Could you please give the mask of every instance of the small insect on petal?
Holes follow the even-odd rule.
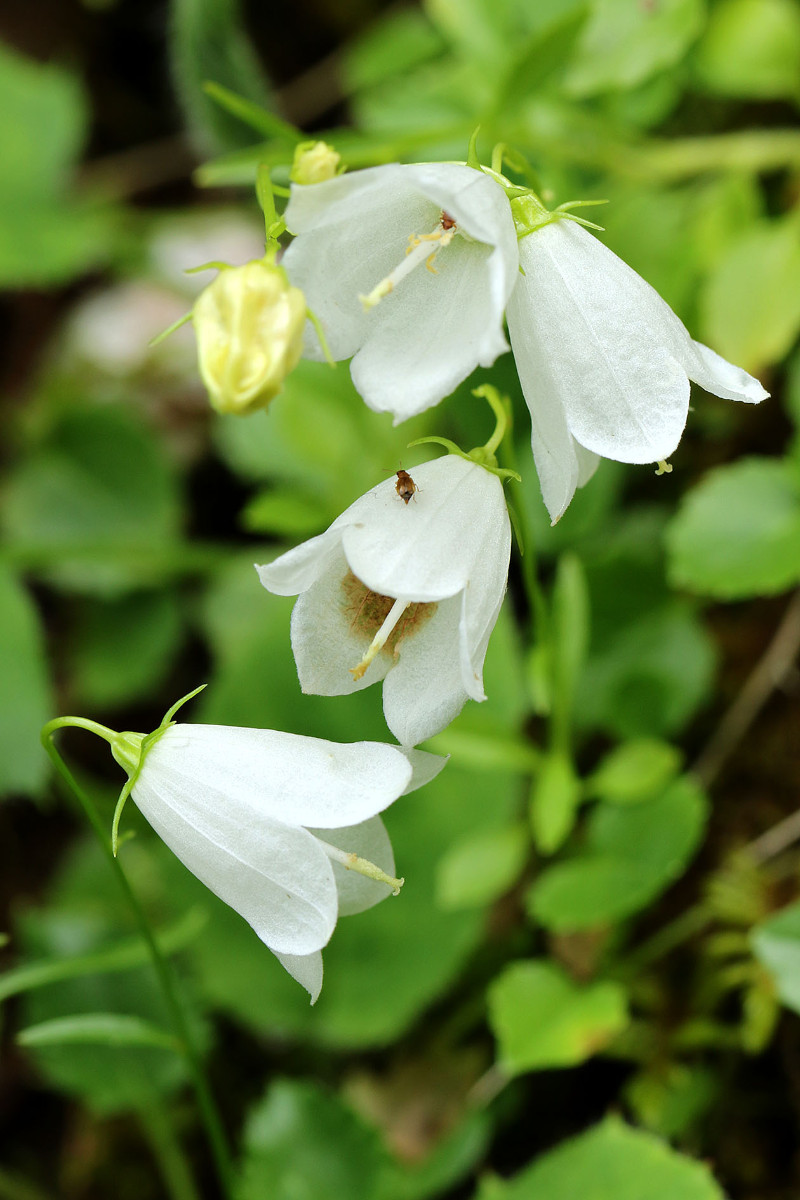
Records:
[[[396,490],[398,495],[404,502],[407,505],[413,496],[419,489],[409,474],[402,468],[396,472],[397,477]]]

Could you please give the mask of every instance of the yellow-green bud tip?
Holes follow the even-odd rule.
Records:
[[[300,143],[295,150],[293,163],[290,172],[290,179],[293,183],[305,185],[323,182],[333,178],[339,173],[340,156],[332,147],[321,141]]]
[[[267,406],[301,357],[307,309],[303,292],[291,286],[284,270],[276,264],[257,260],[243,266],[224,269],[197,299],[192,313],[198,345],[199,370],[213,406],[218,412],[242,415]]]

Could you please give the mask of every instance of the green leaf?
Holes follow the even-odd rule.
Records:
[[[752,458],[716,469],[687,495],[668,529],[667,543],[670,559],[670,574],[675,585],[726,600],[784,591],[800,580],[800,487],[789,465],[783,461]]]
[[[87,123],[85,99],[76,77],[58,67],[33,63],[0,44],[0,107],[4,115],[0,132],[0,161],[4,162],[0,187],[0,285],[11,287],[36,286],[63,283],[76,274],[105,261],[111,249],[116,220],[111,211],[87,200],[74,200],[70,194],[70,177],[84,140]]]
[[[726,95],[764,99],[784,98],[800,102],[800,11],[794,0],[723,0],[711,6],[707,28],[696,50],[694,65],[698,79],[709,90]]]
[[[316,1200],[323,1196],[332,1200],[368,1200],[375,1195],[379,1172],[386,1154],[376,1133],[368,1127],[333,1094],[313,1083],[279,1080],[272,1084],[265,1098],[250,1111],[245,1127],[243,1163],[241,1177],[235,1192],[236,1200],[262,1200],[268,1195],[271,1200]]]
[[[585,845],[578,856],[545,869],[529,891],[528,902],[532,916],[559,933],[591,928],[621,919],[644,907],[681,874],[701,840],[707,813],[707,801],[697,785],[686,775],[675,781],[658,797],[639,804],[620,806],[607,805],[596,808],[589,820]]]
[[[37,611],[27,591],[8,570],[0,567],[0,661],[3,665],[0,674],[0,795],[15,792],[37,793],[48,777],[49,769],[39,741],[38,731],[53,713],[54,703],[46,664],[44,638]]]
[[[490,1025],[498,1041],[498,1055],[501,1066],[507,1073],[516,1074],[530,1070],[577,1065],[601,1049],[626,1026],[628,1019],[625,992],[617,983],[599,982],[584,986],[578,985],[554,964],[542,960],[512,963],[491,984],[488,995]]]
[[[444,909],[484,907],[502,896],[517,880],[527,857],[529,845],[525,827],[519,823],[490,830],[482,830],[455,841],[445,853],[439,864],[436,883],[436,903]]]
[[[180,646],[182,623],[177,597],[173,592],[165,589],[157,592],[140,592],[117,599],[93,600],[87,598],[81,606],[69,645],[73,697],[86,707],[102,708],[135,701],[154,691],[170,670]]]
[[[800,297],[796,283],[800,270],[800,225],[796,211],[785,217],[751,226],[730,247],[709,276],[699,298],[700,337],[720,353],[755,374],[768,365],[780,361],[793,345],[800,330]]]
[[[552,627],[550,647],[552,670],[552,717],[556,744],[563,753],[566,749],[576,686],[586,657],[589,640],[589,602],[585,574],[580,560],[572,554],[564,554],[559,558],[552,598]]]
[[[550,753],[544,758],[541,768],[534,779],[531,792],[530,820],[536,846],[544,854],[552,854],[561,846],[573,828],[582,794],[581,784],[569,759],[558,753]]]
[[[714,648],[708,634],[688,604],[675,600],[654,608],[639,619],[626,624],[622,610],[616,631],[602,641],[598,638],[583,675],[576,696],[576,717],[579,725],[603,729],[620,737],[663,736],[679,731],[709,693],[714,671]]]
[[[216,152],[248,145],[253,139],[248,127],[242,120],[232,116],[205,91],[206,82],[217,84],[262,108],[268,108],[271,89],[248,37],[242,15],[240,0],[172,0],[172,14],[170,48],[172,71],[177,93],[187,118],[189,127],[199,146],[206,152]]]
[[[9,997],[68,979],[127,970],[151,962],[149,949],[139,936],[118,943],[96,953],[27,963],[6,971],[0,977],[0,1002]],[[163,954],[172,954],[193,941],[205,924],[205,916],[201,910],[192,910],[163,933],[154,935]]]
[[[592,7],[592,15],[580,44],[579,53],[566,81],[566,89],[573,96],[583,97],[595,95],[599,92],[620,90],[637,85],[678,62],[701,31],[705,15],[703,0],[664,0],[655,6],[621,3],[617,0],[598,0]]]
[[[724,1200],[723,1194],[713,1179],[707,1166],[680,1155],[655,1136],[629,1128],[618,1117],[610,1117],[590,1131],[561,1145],[538,1160],[531,1167],[493,1189],[479,1190],[478,1200],[554,1200],[640,1200]]]
[[[682,755],[679,749],[667,743],[654,739],[640,739],[621,744],[609,753],[587,781],[587,789],[591,795],[614,804],[637,803],[663,791],[681,768]]]
[[[499,83],[494,104],[495,109],[498,113],[510,108],[517,107],[529,97],[534,95],[557,77],[562,76],[586,22],[587,14],[585,7],[580,6],[543,30],[537,30],[523,42],[506,75]]]
[[[344,49],[343,71],[346,89],[351,92],[364,90],[383,83],[387,78],[405,73],[441,54],[444,48],[444,41],[422,12],[410,8],[396,11],[388,10]]]
[[[780,998],[784,1005],[795,1012],[800,1013],[800,903],[794,903],[753,928],[751,935],[751,940],[754,954],[771,975]]]
[[[74,1045],[120,1047],[153,1047],[177,1049],[178,1045],[174,1036],[138,1017],[114,1013],[86,1013],[74,1016],[48,1020],[22,1030],[17,1037],[19,1044],[26,1047],[46,1047]]]
[[[128,410],[109,408],[79,408],[63,414],[43,441],[11,475],[3,497],[2,517],[9,549],[45,568],[47,575],[63,588],[114,595],[147,581],[149,573],[162,574],[177,535],[179,508],[174,470],[159,439]]]

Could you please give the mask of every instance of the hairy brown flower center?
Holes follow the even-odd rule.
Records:
[[[395,598],[383,595],[370,590],[349,570],[342,581],[343,610],[350,623],[350,629],[370,642],[382,626],[395,602]],[[401,639],[412,636],[432,617],[438,606],[436,602],[411,602],[405,609],[394,628],[388,636],[382,649],[396,657]]]

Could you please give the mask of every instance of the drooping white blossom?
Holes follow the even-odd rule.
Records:
[[[413,468],[414,493],[408,498],[408,486],[389,478],[356,501],[324,532],[257,570],[264,587],[279,595],[299,595],[292,614],[292,643],[302,691],[327,695],[347,694],[383,679],[383,710],[389,728],[403,746],[413,746],[443,729],[460,711],[467,699],[483,700],[482,663],[505,593],[510,552],[510,526],[502,484],[496,475],[456,454]]]
[[[677,316],[655,290],[588,231],[569,219],[557,219],[521,237],[519,248],[522,271],[507,310],[509,332],[521,384],[531,414],[533,451],[543,497],[554,522],[564,513],[576,489],[590,478],[600,456],[630,463],[664,462],[676,449],[687,420],[691,380],[722,398],[756,403],[768,395],[757,380],[693,339]]]
[[[282,261],[293,283],[304,291],[309,309],[319,320],[334,360],[352,358],[352,380],[367,404],[375,410],[393,412],[397,422],[420,412],[449,395],[478,365],[489,366],[508,348],[503,331],[503,314],[518,272],[517,240],[510,208],[504,191],[493,179],[463,164],[443,163],[407,165],[392,164],[354,172],[316,185],[294,186],[284,219],[295,236]],[[317,359],[325,357],[316,332],[308,325],[305,355]]]
[[[432,755],[414,754],[415,779],[409,757],[396,747],[370,742],[344,744],[276,731],[225,726],[170,724],[147,749],[132,788],[131,797],[156,832],[196,877],[245,918],[293,977],[308,990],[314,1003],[322,986],[322,949],[329,941],[338,916],[363,911],[391,894],[391,886],[342,865],[356,854],[390,877],[395,874],[391,846],[379,813],[404,792],[430,779],[444,762]],[[121,735],[124,740],[142,735]]]

